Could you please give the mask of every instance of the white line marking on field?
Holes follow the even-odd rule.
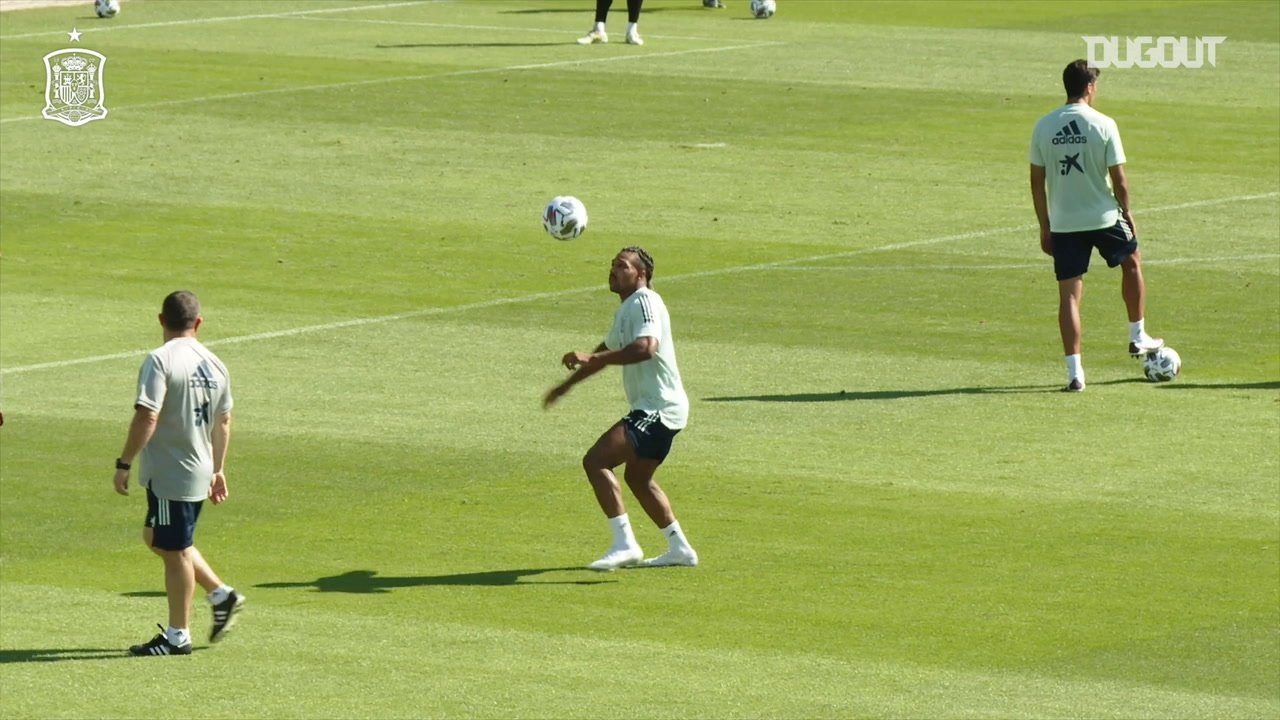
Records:
[[[723,142],[715,142],[711,143],[693,143],[681,144],[680,147],[694,148],[699,149],[714,149],[727,147],[727,144]]]
[[[1046,255],[1044,261],[1035,263],[967,264],[909,265],[888,266],[884,265],[843,265],[839,264],[827,265],[795,265],[761,268],[761,270],[778,271],[828,271],[843,272],[866,271],[872,272],[893,271],[916,272],[920,271],[1013,270],[1040,269],[1052,269],[1052,261]],[[1230,256],[1188,257],[1160,259],[1143,258],[1143,266],[1153,266],[1191,264],[1211,265],[1218,263],[1280,259],[1280,253]]]
[[[117,22],[93,27],[82,32],[87,35],[100,32],[154,28],[260,19],[285,18],[293,16],[327,13],[336,13],[383,9],[446,2],[451,0],[408,0],[401,2],[397,2],[374,5],[348,6],[336,8],[325,8],[285,12],[229,16],[219,16],[133,24]],[[66,34],[65,31],[43,31],[0,36],[0,40],[7,40],[60,35]]]
[[[564,36],[568,34],[564,29],[548,28],[535,28],[501,25],[479,25],[371,19],[363,18],[318,18],[308,17],[304,14],[296,14],[292,19],[339,22],[348,23],[356,22],[370,24],[448,29],[548,33]],[[727,38],[718,38],[687,36],[653,35],[646,33],[645,37],[654,39],[714,42],[723,42]],[[737,42],[747,42],[738,39]]]
[[[358,87],[379,84],[448,78],[516,71],[541,69],[579,65],[640,60],[696,54],[724,52],[785,44],[774,41],[741,45],[662,52],[575,59],[549,62],[472,69],[441,73],[412,75],[270,89],[144,103],[110,108],[113,113],[142,109],[252,97],[276,94]],[[1,119],[0,124],[44,119],[41,114]]]
[[[589,286],[451,306],[427,308],[382,316],[354,319],[214,340],[205,344],[211,347],[385,323],[401,320],[456,313],[601,291],[600,283]],[[1004,234],[1032,229],[1035,225],[1020,225],[1008,227],[964,233],[857,250],[717,269],[662,277],[662,282],[667,282],[779,268],[802,263],[849,257],[925,245]],[[145,354],[151,350],[130,351],[0,369],[1,376],[107,361],[132,358]],[[1149,214],[1182,209],[1280,197],[1280,191],[1220,198],[1146,209],[1136,214]]]

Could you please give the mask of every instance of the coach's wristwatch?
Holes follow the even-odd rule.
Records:
[[[122,470],[127,471],[131,470],[131,464],[125,462],[121,459],[117,458],[115,462],[115,468],[118,470]]]

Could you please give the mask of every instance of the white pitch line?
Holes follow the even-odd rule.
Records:
[[[1038,229],[1034,223],[1003,228],[965,233],[899,243],[878,248],[846,252],[800,259],[796,262],[831,259],[865,254],[872,252],[895,250],[960,240],[974,239],[1013,232]],[[1235,196],[1223,198],[1195,201],[1134,211],[1138,215],[1142,215],[1173,211],[1191,208],[1280,197],[1280,192],[1265,193]]]
[[[516,304],[600,290],[599,284],[593,286],[559,291],[554,291],[510,298],[502,298],[455,306],[435,307],[383,316],[355,319],[226,338],[210,341],[204,344],[211,347],[278,338],[391,322],[401,320],[462,312],[511,304]],[[61,361],[55,361],[11,368],[0,369],[0,375],[6,375],[96,362],[130,358],[147,353],[151,350],[135,350],[123,352]]]
[[[354,319],[214,340],[205,344],[211,347],[379,324],[407,319],[459,313],[468,311],[601,291],[600,283],[589,286],[478,302],[454,306],[435,307],[382,316]],[[801,263],[861,255],[903,248],[1024,231],[1035,226],[1020,225],[945,236],[858,250],[731,267],[662,277],[662,282],[667,282],[779,268]],[[0,376],[136,357],[148,353],[149,349],[93,356],[0,369]],[[1145,214],[1279,197],[1280,191],[1260,194],[1242,195],[1146,209],[1138,214]]]
[[[501,25],[482,25],[389,20],[361,18],[313,18],[301,15],[295,19],[351,23],[355,22],[359,23],[445,29],[547,33],[567,36],[567,31],[561,28],[535,28]],[[727,38],[719,38],[691,36],[652,35],[646,32],[645,37],[655,39],[712,42],[725,42]],[[743,40],[729,40],[735,42],[747,42]]]
[[[709,48],[698,48],[675,51],[574,59],[550,62],[479,68],[441,73],[400,76],[250,91],[136,104],[109,108],[113,112],[128,111],[185,104],[200,103],[286,93],[315,91],[366,86],[370,85],[467,76],[601,63],[639,60],[686,55],[725,52],[784,44],[777,42],[767,42]],[[44,119],[41,115],[32,115],[0,119],[0,124]]]
[[[229,16],[219,16],[133,24],[117,22],[107,25],[95,26],[81,32],[86,35],[102,32],[225,22],[260,19],[284,18],[294,16],[324,13],[335,13],[383,9],[446,2],[450,0],[407,0],[402,2],[397,2],[374,5],[348,6],[337,8],[326,8],[285,12]],[[61,35],[67,34],[67,31],[42,31],[36,32],[0,36],[0,40],[8,40]]]
[[[1000,270],[1052,269],[1051,260],[1046,256],[1043,262],[1033,263],[965,264],[913,265],[886,266],[882,265],[795,265],[766,268],[762,270],[783,271],[832,271],[836,272],[931,271]],[[1192,263],[1206,265],[1243,261],[1274,260],[1280,259],[1279,253],[1228,256],[1155,258],[1143,257],[1143,266],[1179,265]]]

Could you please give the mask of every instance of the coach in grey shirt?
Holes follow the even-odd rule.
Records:
[[[163,559],[170,625],[148,642],[130,647],[131,654],[142,656],[186,655],[192,652],[190,629],[192,599],[197,582],[207,591],[214,616],[210,642],[218,642],[230,628],[245,598],[220,580],[194,545],[195,527],[205,498],[218,505],[228,497],[224,466],[230,435],[232,400],[229,374],[222,361],[195,338],[203,320],[198,299],[190,292],[180,290],[165,297],[159,317],[165,344],[149,354],[140,369],[134,415],[124,447],[116,462],[115,491],[127,496],[133,459],[140,455],[140,484],[147,489],[147,510],[143,538],[148,547]]]

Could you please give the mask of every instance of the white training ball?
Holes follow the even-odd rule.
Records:
[[[584,204],[577,198],[572,196],[557,196],[550,201],[544,210],[542,218],[544,228],[551,236],[559,240],[568,240],[576,238],[585,231],[588,221],[587,211]]]
[[[1181,362],[1179,354],[1170,347],[1163,347],[1144,355],[1143,360],[1143,368],[1145,377],[1152,382],[1166,382],[1174,380],[1180,374]]]
[[[95,0],[95,11],[99,18],[109,18],[113,17],[119,13],[121,8],[119,0]]]
[[[750,11],[755,18],[762,19],[766,19],[774,15],[777,9],[776,4],[776,0],[751,0],[750,5]]]

